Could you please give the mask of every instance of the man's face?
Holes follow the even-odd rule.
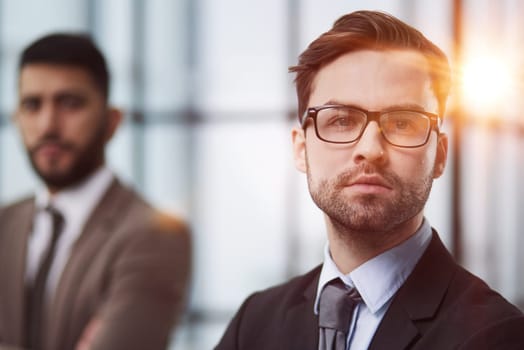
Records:
[[[15,118],[19,128],[33,168],[52,191],[78,183],[90,174],[104,162],[104,147],[116,126],[112,121],[103,95],[97,88],[87,71],[75,66],[34,63],[23,66],[19,79],[19,102]]]
[[[402,148],[388,144],[382,135],[376,122],[369,123],[360,139],[350,144],[333,144],[322,141],[316,136],[311,119],[305,131],[296,127],[292,132],[296,167],[307,174],[310,193],[317,206],[324,212],[333,225],[346,231],[361,232],[388,232],[417,217],[421,219],[424,206],[429,194],[433,179],[439,177],[444,169],[447,150],[447,138],[432,131],[428,143],[418,148]],[[345,54],[319,71],[313,83],[308,107],[330,104],[350,105],[373,111],[403,108],[416,108],[437,114],[438,103],[431,89],[427,63],[422,55],[412,51],[361,51]]]

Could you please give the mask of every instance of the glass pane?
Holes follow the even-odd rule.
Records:
[[[271,0],[254,2],[239,0],[226,0],[222,1],[204,0],[199,2],[197,18],[199,27],[197,39],[197,54],[195,58],[199,69],[195,78],[196,85],[195,96],[199,108],[207,111],[256,110],[271,111],[278,110],[287,105],[287,66],[285,1]],[[225,116],[220,113],[209,113],[204,117],[215,119]],[[245,113],[242,118],[250,117]]]
[[[249,293],[280,281],[284,278],[286,263],[286,218],[287,206],[285,177],[290,166],[290,150],[288,131],[284,123],[272,123],[255,124],[247,123],[199,125],[195,130],[195,168],[192,218],[196,236],[195,252],[196,260],[193,301],[199,308],[224,310],[232,312]]]

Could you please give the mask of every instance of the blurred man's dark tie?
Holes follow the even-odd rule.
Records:
[[[41,346],[41,326],[44,319],[44,315],[46,307],[45,302],[46,286],[49,273],[54,257],[58,240],[63,228],[64,223],[64,219],[61,213],[51,206],[45,209],[51,216],[52,220],[51,239],[43,255],[39,269],[32,285],[28,289],[28,306],[27,319],[28,331],[27,336],[28,348],[32,350],[38,350]]]

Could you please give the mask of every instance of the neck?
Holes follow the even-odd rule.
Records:
[[[47,191],[48,191],[51,197],[52,197],[61,192],[66,190],[75,188],[82,185],[83,184],[90,178],[99,170],[104,166],[104,162],[103,162],[94,167],[91,171],[86,173],[85,175],[75,181],[63,186],[55,186],[51,184],[46,184]]]
[[[415,234],[421,225],[423,220],[423,213],[421,212],[407,221],[402,223],[390,230],[382,232],[373,232],[351,231],[333,224],[327,216],[326,219],[327,228],[330,251],[333,260],[338,268],[343,274],[347,274],[367,261],[384,252],[400,244]]]

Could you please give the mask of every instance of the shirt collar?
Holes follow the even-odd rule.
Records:
[[[324,252],[324,261],[319,280],[314,307],[315,314],[318,314],[318,306],[321,292],[325,285],[333,279],[338,277],[347,285],[351,287],[356,287],[364,302],[371,312],[375,313],[385,305],[403,284],[414,268],[416,264],[429,244],[431,237],[431,227],[425,218],[421,226],[414,235],[402,243],[375,257],[367,261],[346,275],[341,273],[332,259],[329,250],[329,244],[326,244]]]
[[[50,205],[54,206],[59,211],[60,211],[66,220],[66,223],[71,222],[81,223],[85,221],[109,186],[114,177],[111,171],[107,167],[103,166],[91,175],[84,181],[77,185],[60,191],[52,196],[45,187],[40,188],[36,193],[35,202],[37,208],[42,209]]]

